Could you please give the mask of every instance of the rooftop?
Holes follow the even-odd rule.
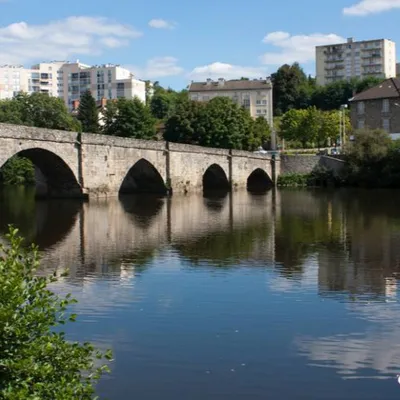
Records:
[[[269,78],[265,79],[261,79],[247,80],[243,79],[237,80],[225,80],[221,78],[216,81],[209,79],[205,82],[192,82],[189,86],[189,91],[200,92],[205,91],[228,90],[259,90],[268,89],[272,88],[272,84]]]
[[[396,78],[390,78],[378,85],[359,93],[349,100],[351,102],[370,100],[383,99],[392,98],[396,98],[400,97],[400,79]]]

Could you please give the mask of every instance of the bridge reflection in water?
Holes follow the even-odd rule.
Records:
[[[209,197],[198,195],[163,197],[148,195],[125,195],[118,198],[92,200],[88,203],[55,200],[34,202],[33,193],[16,188],[0,192],[0,232],[5,233],[8,223],[16,225],[28,242],[35,242],[43,253],[43,265],[47,268],[69,268],[71,277],[105,271],[110,265],[114,269],[123,263],[146,259],[150,260],[155,252],[167,249],[175,251],[195,264],[233,266],[245,260],[255,266],[273,267],[285,281],[274,282],[277,288],[289,285],[294,281],[306,281],[311,275],[321,296],[330,297],[347,292],[352,296],[365,295],[372,298],[390,293],[388,283],[400,273],[400,236],[393,227],[393,219],[396,215],[398,194],[362,193],[355,191],[342,191],[336,192],[289,190],[279,191],[271,190],[261,196],[242,191]],[[318,259],[318,270],[310,272],[309,256]],[[376,245],[376,237],[380,237],[381,245]]]

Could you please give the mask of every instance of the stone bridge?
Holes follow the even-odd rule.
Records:
[[[148,141],[94,134],[83,134],[0,123],[0,167],[4,165],[10,158],[17,154],[30,159],[45,177],[45,182],[38,190],[38,194],[50,197],[79,197],[116,195],[120,193],[164,193],[169,192],[186,193],[211,190],[226,190],[244,188],[251,190],[264,190],[274,184],[280,172],[280,161],[265,155],[242,151],[211,148],[159,141]]]

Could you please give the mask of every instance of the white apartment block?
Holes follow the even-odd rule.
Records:
[[[63,61],[56,61],[48,63],[42,63],[35,65],[30,69],[26,69],[21,66],[0,66],[0,99],[11,98],[21,91],[30,94],[36,92],[46,93],[52,96],[62,98],[70,110],[74,102],[79,101],[81,96],[85,91],[90,90],[96,101],[103,99],[115,99],[123,97],[130,99],[137,97],[142,101],[146,102],[145,82],[135,78],[130,71],[117,65],[109,64],[90,66],[79,62],[71,63]]]
[[[343,43],[316,47],[316,76],[317,84],[324,85],[340,80],[348,80],[352,78],[357,78],[361,79],[372,76],[382,78],[382,79],[396,77],[396,47],[395,42],[387,39],[381,39],[362,41],[354,41],[353,38],[349,38],[346,43]]]
[[[254,118],[261,116],[265,118],[269,123],[272,128],[273,124],[272,84],[269,78],[265,79],[261,78],[252,80],[225,80],[221,78],[216,81],[209,79],[204,82],[192,82],[189,87],[189,95],[192,101],[208,101],[215,97],[223,96],[231,98],[233,101],[249,110],[251,116]]]

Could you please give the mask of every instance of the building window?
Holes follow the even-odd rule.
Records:
[[[261,100],[256,100],[256,105],[261,105]]]
[[[257,109],[256,112],[257,114],[261,114],[261,110],[259,109]]]
[[[250,108],[250,99],[244,99],[242,103],[243,107],[248,108]]]
[[[203,96],[202,99],[204,101],[208,101],[209,100],[209,96]]]
[[[357,113],[360,114],[364,114],[365,110],[365,103],[361,101],[357,103]]]
[[[267,100],[262,100],[262,104],[264,105],[267,105]]]
[[[382,112],[384,113],[388,113],[390,110],[390,106],[389,99],[383,99],[382,102]]]
[[[357,123],[357,129],[364,129],[365,125],[365,121],[363,120],[358,120]]]
[[[389,118],[383,118],[382,123],[382,127],[385,131],[390,132],[390,122]]]

